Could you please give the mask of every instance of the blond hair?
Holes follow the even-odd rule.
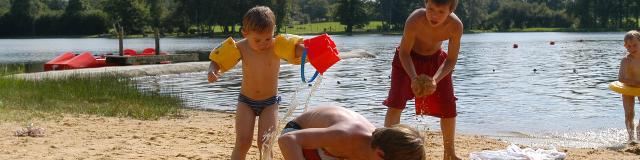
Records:
[[[269,31],[267,30],[272,29],[275,25],[275,16],[271,9],[267,7],[263,6],[256,6],[247,11],[244,16],[242,22],[243,25],[243,29],[247,31],[264,32]]]
[[[390,127],[384,128],[379,128],[374,131],[372,135],[372,139],[371,148],[378,148],[384,152],[383,159],[388,160],[422,160],[426,159],[426,154],[424,146],[424,139],[419,132],[415,129],[406,125],[398,124]]]
[[[628,31],[625,35],[624,40],[625,42],[629,40],[635,39],[639,41],[640,41],[640,32],[637,31],[639,30],[632,30]]]

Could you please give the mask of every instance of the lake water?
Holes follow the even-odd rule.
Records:
[[[626,140],[626,135],[621,97],[608,89],[608,83],[616,80],[620,60],[625,54],[622,32],[608,33],[495,33],[467,34],[463,35],[461,51],[454,75],[454,84],[458,107],[457,128],[458,133],[487,135],[517,143],[538,146],[553,145],[579,147],[602,147],[621,146]],[[386,109],[381,103],[386,98],[390,83],[391,61],[401,37],[389,35],[360,35],[356,36],[332,36],[341,51],[363,49],[375,54],[376,58],[358,58],[342,60],[326,72],[322,84],[310,101],[311,106],[329,104],[344,106],[362,114],[378,126],[382,126]],[[234,111],[242,76],[239,68],[225,74],[221,80],[214,84],[207,84],[205,72],[136,78],[141,89],[176,95],[184,99],[187,107]],[[65,51],[104,53],[115,52],[117,48],[117,40],[109,39],[0,39],[0,63],[9,63],[48,60]],[[300,86],[299,66],[283,65],[280,72],[279,92],[283,98],[282,107],[291,104],[292,93]],[[170,52],[182,50],[209,50],[224,39],[182,39],[166,38],[161,40],[162,49]],[[402,116],[402,123],[412,124],[422,129],[439,130],[438,118],[414,116],[413,100]],[[140,50],[154,45],[153,39],[126,39],[125,47]],[[297,99],[301,101],[309,92],[309,86],[303,86]],[[519,45],[518,49],[511,48],[514,43]],[[550,45],[549,41],[555,41],[556,45]]]

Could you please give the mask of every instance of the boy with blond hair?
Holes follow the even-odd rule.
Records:
[[[619,81],[626,85],[634,87],[640,87],[640,33],[636,29],[631,31],[627,32],[624,38],[624,46],[627,50],[628,54],[621,60],[619,72]],[[634,122],[633,122],[635,114],[634,115],[635,96],[622,94],[623,104],[625,114],[625,123],[628,134],[628,141],[633,141],[634,137]],[[640,124],[636,129],[636,137],[640,140]],[[640,97],[637,98],[640,100]]]

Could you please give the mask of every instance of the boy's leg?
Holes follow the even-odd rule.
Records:
[[[258,147],[261,152],[263,157],[272,157],[272,151],[274,146],[271,146],[269,143],[275,139],[271,139],[271,138],[275,138],[280,134],[275,132],[277,132],[275,126],[277,122],[277,117],[278,105],[276,104],[265,108],[261,113],[259,117],[258,124],[258,135],[257,139],[258,143]],[[268,145],[265,147],[271,147],[266,149],[264,154],[263,152],[262,154],[262,150],[264,146],[264,145]],[[265,135],[267,136],[269,137],[265,137]]]
[[[623,103],[625,114],[625,123],[628,134],[628,140],[631,141],[633,140],[633,136],[634,130],[635,127],[633,123],[634,117],[634,105],[635,103],[634,96],[622,95]]]
[[[403,109],[399,109],[391,107],[388,107],[387,110],[386,114],[385,119],[384,127],[389,127],[396,124],[399,124],[402,111],[403,111]]]
[[[386,100],[384,100],[383,105],[387,106],[387,111],[386,113],[384,126],[389,127],[396,124],[399,124],[402,111],[403,111],[406,106],[406,102],[410,99],[413,99],[413,94],[411,88],[411,81],[409,77],[405,71],[399,59],[399,52],[397,49],[392,62],[390,89]]]
[[[231,156],[231,160],[242,160],[246,159],[246,155],[251,146],[252,142],[253,134],[255,123],[255,114],[248,105],[239,102],[236,112],[235,123],[235,129],[236,135],[235,146]]]
[[[639,121],[638,125],[636,129],[636,136],[637,140],[640,140],[640,118]],[[637,97],[639,101],[640,101],[640,97]]]
[[[456,159],[454,160],[461,159],[456,156],[454,142],[455,138],[455,128],[456,118],[454,117],[452,118],[441,118],[441,123],[440,121],[441,126],[441,130],[443,134],[444,158],[445,160]]]

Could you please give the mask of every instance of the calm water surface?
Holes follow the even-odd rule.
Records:
[[[461,52],[454,74],[454,84],[458,107],[457,130],[462,133],[488,135],[517,143],[542,146],[551,145],[591,147],[618,146],[625,142],[624,115],[620,96],[608,90],[607,83],[616,80],[620,58],[624,56],[623,33],[488,33],[463,35]],[[326,72],[322,84],[310,101],[311,106],[330,104],[344,106],[364,115],[378,126],[382,126],[386,109],[381,103],[386,98],[390,82],[389,78],[393,53],[400,40],[401,36],[373,35],[333,36],[341,51],[363,49],[375,54],[377,58],[358,58],[342,60]],[[139,81],[139,88],[179,96],[185,100],[188,107],[234,111],[242,76],[239,68],[225,74],[221,80],[214,84],[207,84],[205,72],[135,78]],[[7,63],[48,60],[65,51],[104,53],[115,52],[117,41],[112,39],[0,39],[0,63]],[[300,87],[299,66],[283,65],[280,72],[279,92],[283,98],[283,106],[288,106],[293,99],[292,94],[299,87],[298,101],[302,101],[309,92],[309,86]],[[161,41],[163,49],[169,52],[183,50],[209,50],[223,39],[178,39],[166,38]],[[413,100],[403,114],[402,123],[412,124],[422,129],[439,130],[438,118],[414,116]],[[125,39],[126,47],[138,50],[153,46],[153,39]],[[519,45],[518,49],[511,48],[514,43]],[[549,45],[549,41],[555,41],[557,45]]]

